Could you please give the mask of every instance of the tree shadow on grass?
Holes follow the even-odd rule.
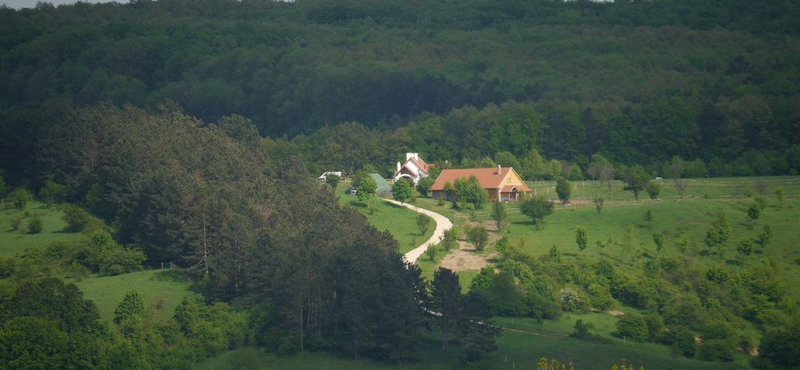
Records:
[[[354,200],[348,202],[348,205],[354,208],[367,208],[367,205],[356,200]]]

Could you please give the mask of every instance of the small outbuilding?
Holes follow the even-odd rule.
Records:
[[[391,197],[391,193],[392,189],[391,185],[378,173],[372,173],[368,175],[374,180],[377,185],[376,194],[382,197]]]

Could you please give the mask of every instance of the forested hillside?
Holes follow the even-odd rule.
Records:
[[[403,261],[390,234],[377,231],[354,208],[341,208],[328,187],[317,183],[296,158],[273,156],[250,122],[235,116],[208,126],[164,105],[153,115],[133,107],[119,108],[104,106],[84,109],[61,107],[5,117],[0,130],[0,164],[14,184],[37,190],[40,199],[78,204],[108,221],[117,242],[128,250],[145,252],[133,265],[158,266],[183,266],[189,272],[208,301],[237,301],[237,308],[247,308],[257,317],[240,325],[216,314],[203,313],[204,299],[184,303],[193,307],[188,314],[220,319],[218,328],[195,328],[176,315],[175,323],[205,347],[190,353],[167,330],[137,321],[137,327],[123,328],[122,338],[93,338],[103,343],[87,344],[96,368],[119,368],[127,355],[161,369],[191,361],[246,344],[233,333],[252,325],[257,334],[249,343],[290,353],[311,348],[340,349],[357,357],[365,353],[383,358],[400,356],[413,348],[413,340],[422,328],[425,293],[419,270]],[[86,256],[83,245],[60,244],[40,252],[30,248],[15,258],[0,260],[0,277],[4,289],[0,295],[0,358],[14,360],[13,369],[41,363],[40,359],[28,358],[11,344],[33,324],[35,335],[59,335],[62,342],[43,344],[42,351],[59,351],[51,369],[86,358],[65,344],[77,340],[61,321],[78,313],[69,307],[60,308],[46,300],[66,289],[91,318],[79,327],[96,335],[97,316],[94,304],[84,302],[74,286],[52,283],[40,294],[25,287],[49,276],[63,276],[88,260],[97,260],[101,274],[106,270],[106,260]],[[90,244],[115,244],[107,234],[89,234]],[[105,345],[120,349],[136,346],[137,355],[102,351]],[[29,198],[31,194],[19,187],[8,199]],[[170,343],[148,348],[153,336]],[[7,197],[5,183],[0,180],[0,199]],[[170,358],[173,365],[156,365],[160,358]],[[18,300],[14,295],[31,294],[30,302]]]
[[[57,7],[42,5],[32,10],[0,9],[0,82],[0,108],[24,108],[42,104],[92,105],[104,101],[154,108],[166,99],[177,102],[188,114],[210,123],[233,113],[252,119],[262,135],[276,137],[314,134],[321,127],[355,121],[369,129],[380,129],[379,136],[398,135],[432,160],[479,159],[505,150],[520,158],[536,148],[545,157],[586,164],[590,156],[599,152],[616,163],[646,164],[678,157],[731,164],[749,149],[748,167],[758,153],[770,161],[770,171],[728,169],[728,174],[788,173],[795,165],[783,163],[786,149],[799,142],[800,10],[795,2],[732,0],[665,0],[633,2],[549,1],[299,1],[295,3],[256,1],[166,1]],[[499,120],[494,110],[505,103],[521,105],[505,120]],[[382,168],[393,160],[375,157],[364,159]]]

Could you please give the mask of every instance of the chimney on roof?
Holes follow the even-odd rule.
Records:
[[[499,164],[498,163],[496,176],[499,177],[501,172],[501,165]]]

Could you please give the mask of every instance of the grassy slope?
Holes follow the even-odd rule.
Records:
[[[772,196],[776,187],[783,187],[786,196],[800,196],[800,177],[793,177],[783,176],[779,177],[718,178],[683,179],[688,184],[683,197],[716,198],[741,197],[757,193],[756,183],[762,183],[766,186],[765,195]],[[604,185],[591,181],[577,181],[571,183],[571,199],[585,199],[590,200],[599,197],[603,197],[610,201],[633,201],[633,192],[623,190],[624,183],[620,181],[613,181],[611,189]],[[542,181],[532,182],[527,183],[534,190],[537,196],[543,196],[549,199],[556,199],[555,186],[555,181]],[[660,199],[677,199],[679,195],[672,179],[655,180],[661,187]],[[641,196],[647,199],[647,193],[642,191]]]
[[[745,208],[753,199],[744,197],[757,179],[730,179],[696,180],[690,184],[686,199],[679,201],[640,202],[635,205],[609,202],[599,216],[593,207],[558,207],[542,229],[537,230],[515,205],[509,205],[510,225],[504,233],[514,240],[525,237],[527,251],[534,255],[546,254],[554,243],[566,257],[579,253],[574,241],[574,231],[577,225],[588,227],[591,246],[581,254],[592,260],[603,256],[616,261],[623,268],[634,271],[642,261],[641,254],[624,256],[619,247],[600,249],[594,244],[596,240],[607,241],[610,237],[620,242],[629,225],[633,225],[634,245],[644,253],[655,254],[652,232],[663,232],[667,239],[665,254],[677,254],[676,242],[684,233],[696,239],[698,249],[703,249],[702,240],[706,227],[714,220],[718,208],[725,210],[732,226],[731,245],[724,260],[714,256],[695,256],[694,261],[701,264],[724,264],[735,256],[735,243],[741,238],[755,236],[764,224],[770,224],[776,236],[765,254],[752,256],[746,260],[746,264],[754,264],[771,257],[779,262],[782,276],[789,281],[800,281],[800,270],[795,263],[800,256],[793,243],[800,235],[796,220],[800,219],[800,199],[788,199],[782,209],[774,207],[772,192],[776,183],[781,183],[787,195],[798,195],[800,190],[793,178],[764,179],[770,184],[765,194],[772,205],[767,207],[752,229],[746,220]],[[622,359],[649,369],[746,369],[748,357],[738,353],[734,363],[703,362],[672,356],[667,346],[623,342],[610,336],[618,319],[608,314],[587,313],[582,315],[568,314],[558,321],[539,322],[529,319],[496,318],[497,324],[509,328],[498,341],[499,351],[488,356],[479,367],[487,369],[533,368],[540,357],[555,358],[564,361],[574,360],[576,369],[607,369]],[[422,362],[407,364],[390,364],[368,360],[355,362],[340,354],[316,353],[286,357],[264,354],[252,349],[231,352],[201,364],[201,369],[230,369],[231,360],[238,357],[247,358],[262,368],[279,369],[309,368],[334,369],[457,369],[456,359],[444,360],[436,341],[431,339],[419,353]],[[453,211],[448,204],[440,207],[431,199],[418,199],[417,204],[450,217],[458,225],[470,220],[471,215]],[[577,318],[595,324],[592,332],[603,339],[589,342],[568,337]],[[419,262],[429,279],[444,254],[440,252],[433,263],[424,258]],[[465,291],[475,272],[464,272],[460,274]],[[621,184],[616,183],[612,195],[631,198],[630,193],[621,191]],[[655,217],[652,223],[645,222],[642,217],[649,208]],[[573,195],[591,200],[591,192],[578,190]],[[672,183],[666,182],[662,193],[669,198],[674,191],[667,188]],[[477,212],[474,218],[480,220],[489,218],[488,212]],[[620,307],[621,311],[636,311],[628,307]],[[707,198],[738,197],[733,199],[703,199]]]
[[[27,203],[25,210],[18,210],[13,208],[0,210],[0,257],[10,257],[23,252],[28,248],[38,248],[47,246],[56,241],[74,241],[80,238],[80,234],[64,232],[63,230],[68,225],[62,220],[63,212],[53,208],[47,208],[43,203],[31,201]],[[34,215],[38,215],[43,222],[43,231],[38,234],[29,234],[19,231],[26,230]],[[10,222],[14,218],[23,218],[20,226],[20,230],[12,230]],[[25,212],[29,212],[29,216],[25,217]]]
[[[110,321],[116,307],[129,290],[138,290],[149,305],[154,306],[159,302],[160,309],[150,308],[156,318],[161,319],[171,317],[177,304],[189,293],[187,281],[177,281],[176,274],[159,275],[159,271],[144,271],[123,275],[104,277],[93,276],[74,283],[84,292],[85,298],[93,300],[98,307],[102,318]],[[62,218],[64,213],[54,208],[48,208],[42,203],[33,201],[28,203],[25,210],[7,209],[0,211],[0,257],[12,257],[23,252],[28,248],[43,248],[55,242],[72,242],[83,238],[82,234],[65,232],[66,223]],[[11,230],[10,219],[24,217],[20,229],[26,227],[35,214],[43,220],[44,230],[38,234],[28,234]],[[26,210],[31,216],[23,216]]]
[[[190,294],[188,281],[176,270],[150,270],[115,276],[90,278],[75,283],[84,293],[85,297],[94,301],[98,307],[101,316],[104,320],[111,321],[114,315],[114,311],[126,293],[130,291],[138,291],[142,296],[144,301],[156,319],[164,320],[172,316],[176,307],[184,297]]]
[[[542,357],[559,360],[563,362],[574,361],[576,370],[610,369],[612,365],[621,363],[621,359],[650,370],[685,369],[710,370],[723,369],[734,370],[745,369],[743,356],[737,357],[736,363],[712,363],[672,357],[668,348],[661,346],[651,347],[645,344],[624,344],[577,340],[557,333],[544,336],[531,333],[506,330],[498,340],[499,352],[487,355],[477,367],[481,369],[534,369],[537,361]],[[300,354],[283,357],[250,348],[229,352],[201,363],[198,369],[205,370],[224,370],[233,369],[246,363],[256,369],[288,370],[293,369],[362,370],[382,369],[415,370],[419,369],[444,370],[458,369],[463,362],[459,357],[461,352],[458,348],[453,348],[446,353],[439,350],[440,343],[434,333],[426,338],[426,342],[417,353],[420,362],[388,363],[365,359],[354,361],[349,356],[337,353],[319,352]]]
[[[737,258],[735,247],[739,240],[756,236],[764,225],[770,225],[775,235],[764,254],[753,255],[744,260],[745,266],[762,263],[768,259],[775,261],[782,277],[789,283],[790,293],[795,299],[800,298],[800,290],[790,283],[800,280],[800,250],[794,247],[794,241],[800,237],[797,221],[800,217],[800,199],[787,199],[779,209],[773,193],[776,186],[783,186],[788,197],[800,194],[800,180],[784,178],[715,179],[691,180],[685,199],[678,199],[671,181],[664,182],[662,193],[667,199],[632,203],[631,192],[623,192],[621,183],[615,183],[610,198],[619,200],[607,203],[599,216],[591,203],[586,206],[557,206],[555,214],[546,218],[546,224],[538,230],[529,219],[520,213],[517,205],[508,204],[510,226],[503,232],[514,242],[524,237],[526,243],[526,251],[534,256],[548,253],[554,244],[565,257],[581,255],[592,260],[608,257],[621,268],[633,273],[640,272],[643,259],[657,254],[652,238],[653,232],[662,232],[666,238],[664,255],[676,255],[681,253],[677,248],[677,241],[686,234],[695,241],[697,250],[706,249],[702,241],[708,226],[715,220],[718,208],[724,210],[732,227],[732,232],[724,258],[693,254],[693,262],[700,266],[721,265],[735,270],[739,268],[734,263]],[[636,361],[637,364],[679,364],[687,360],[672,358],[666,346],[633,345],[629,343],[621,348],[617,340],[609,337],[617,318],[604,314],[589,314],[588,320],[596,325],[595,333],[617,344],[604,350],[618,357],[633,359],[626,348],[639,346],[646,361]],[[484,210],[471,215],[453,211],[448,204],[439,207],[434,200],[425,199],[418,202],[421,206],[449,216],[458,225],[471,220],[487,220],[491,216]],[[757,181],[764,181],[768,186],[764,194],[768,202],[759,219],[753,223],[749,222],[745,212],[748,205],[753,203],[754,185]],[[555,353],[569,353],[581,362],[596,363],[592,356],[568,345],[574,339],[562,338],[563,348],[556,344],[545,346]],[[557,322],[547,321],[545,325],[547,335],[556,330],[558,336],[567,336],[579,315],[572,315]],[[610,238],[620,243],[629,229],[632,231],[632,244],[639,253],[624,254],[619,246],[600,248],[595,244],[597,240],[607,243]],[[575,229],[578,225],[588,228],[590,243],[588,249],[580,253],[575,242]],[[579,184],[577,192],[573,187],[573,199],[591,199],[594,195],[590,183],[585,191]],[[439,255],[434,262],[425,261],[421,263],[425,276],[430,277],[443,256]],[[460,274],[465,290],[475,273],[463,272]],[[643,215],[649,209],[653,215],[653,222],[644,222]],[[746,366],[747,356],[737,355],[736,364]],[[511,319],[498,318],[504,326],[510,326]],[[713,368],[716,363],[702,363],[701,367]],[[620,307],[621,311],[634,311],[629,307]],[[517,327],[526,320],[515,319]],[[532,322],[531,327],[541,327],[540,323]],[[500,353],[509,349],[502,346]],[[734,365],[719,365],[723,368]],[[519,345],[511,341],[510,346]],[[526,340],[525,345],[532,344]]]
[[[408,209],[390,204],[379,199],[372,199],[373,213],[370,214],[368,208],[354,196],[345,194],[345,190],[351,186],[349,182],[340,182],[336,190],[336,194],[339,198],[340,204],[352,206],[358,210],[368,218],[369,222],[379,230],[388,230],[395,238],[399,244],[399,249],[401,253],[406,253],[430,238],[435,228],[433,221],[424,236],[420,234],[416,221],[418,214]]]

